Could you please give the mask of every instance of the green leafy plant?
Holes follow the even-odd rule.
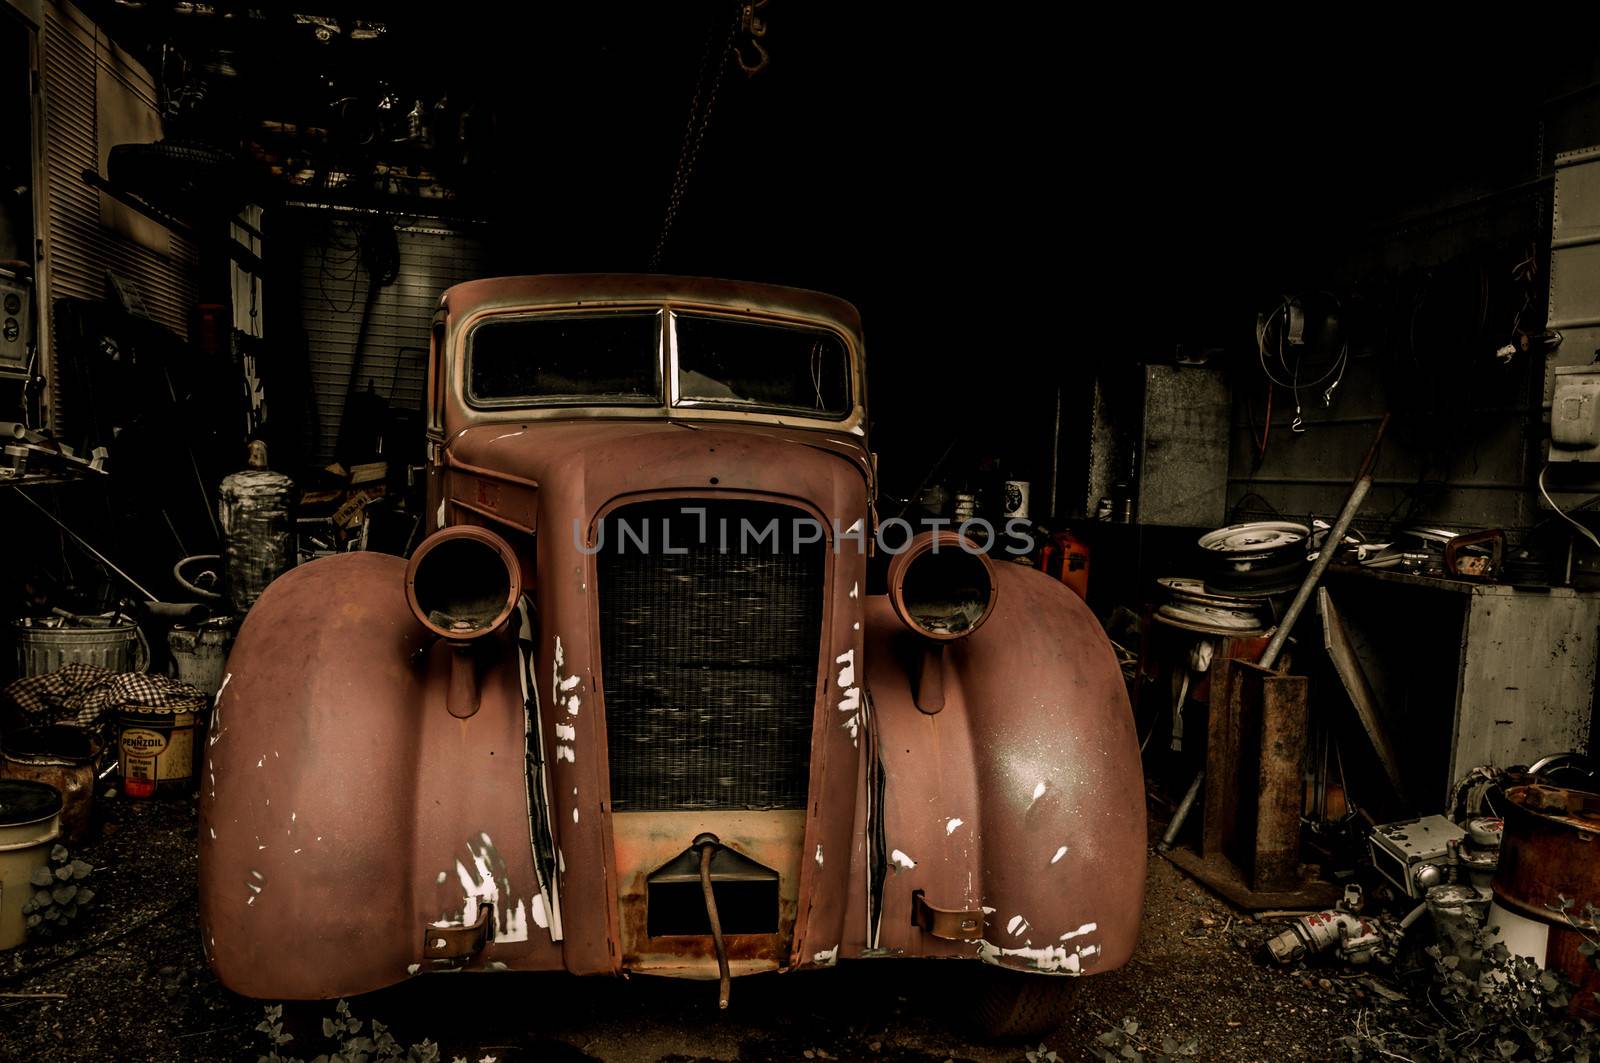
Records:
[[[335,1017],[322,1019],[322,1036],[338,1046],[333,1052],[316,1055],[310,1063],[439,1063],[440,1056],[438,1046],[426,1039],[415,1046],[402,1046],[382,1022],[373,1019],[368,1030],[360,1019],[354,1017],[347,1002],[341,999],[337,1003]],[[269,1044],[267,1053],[258,1057],[258,1063],[307,1063],[302,1058],[282,1054],[281,1049],[295,1038],[284,1030],[281,1004],[264,1007],[265,1019],[255,1028]]]
[[[1178,1060],[1199,1056],[1198,1041],[1193,1039],[1182,1043],[1171,1037],[1164,1037],[1158,1047],[1140,1037],[1141,1024],[1129,1016],[1098,1036],[1094,1050],[1095,1058],[1106,1063],[1174,1063]]]
[[[1432,945],[1426,951],[1432,961],[1431,984],[1423,988],[1442,1023],[1418,1025],[1412,1030],[1372,1028],[1364,1014],[1358,1021],[1356,1033],[1340,1039],[1352,1060],[1369,1061],[1391,1059],[1459,1063],[1600,1063],[1600,1030],[1591,1022],[1568,1011],[1574,985],[1558,971],[1543,970],[1530,958],[1513,956],[1502,941],[1475,919],[1470,936],[1451,952]],[[1597,968],[1596,909],[1587,904],[1581,919],[1573,913],[1574,903],[1564,898],[1550,907],[1587,938],[1581,951]]]
[[[47,863],[36,868],[28,881],[35,891],[22,906],[26,931],[32,937],[51,938],[61,934],[76,920],[83,908],[91,903],[95,895],[87,881],[93,869],[89,863],[72,857],[66,846],[57,844],[50,851]]]

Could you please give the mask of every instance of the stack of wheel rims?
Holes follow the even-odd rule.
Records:
[[[1263,601],[1250,597],[1209,593],[1201,580],[1188,577],[1163,577],[1156,581],[1166,595],[1166,601],[1158,607],[1156,616],[1190,630],[1236,637],[1248,637],[1261,634],[1265,628]]]
[[[1310,530],[1306,525],[1287,521],[1265,521],[1224,527],[1203,535],[1198,541],[1204,558],[1204,590],[1213,595],[1261,599],[1292,593],[1300,585],[1308,566],[1307,556],[1310,542]]]

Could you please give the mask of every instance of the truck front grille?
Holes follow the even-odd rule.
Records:
[[[796,809],[805,805],[819,655],[826,549],[822,541],[800,544],[795,523],[808,515],[790,506],[747,501],[675,500],[638,503],[617,509],[605,518],[604,543],[598,557],[601,672],[609,751],[612,810],[619,812],[706,809]]]

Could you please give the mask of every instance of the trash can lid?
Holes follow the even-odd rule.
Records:
[[[47,784],[30,780],[0,779],[0,826],[14,826],[38,821],[56,814],[62,810],[62,797],[57,789]]]

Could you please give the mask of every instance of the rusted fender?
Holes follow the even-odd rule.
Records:
[[[917,709],[911,684],[923,643],[895,617],[885,596],[866,603],[867,676],[883,772],[883,849],[886,869],[876,947],[912,955],[976,957],[997,965],[1050,974],[1090,974],[1121,966],[1134,952],[1142,911],[1147,849],[1141,761],[1124,683],[1110,644],[1089,608],[1063,585],[1033,570],[997,563],[998,592],[994,613],[979,631],[944,650],[944,708],[931,716]],[[933,907],[986,913],[981,941],[939,939],[913,924],[912,896],[918,890]]]
[[[450,649],[428,641],[404,600],[402,558],[358,552],[319,560],[292,570],[272,584],[250,612],[231,653],[208,737],[201,780],[200,911],[204,951],[221,981],[237,993],[258,998],[321,999],[372,991],[416,973],[456,964],[424,958],[426,928],[471,922],[483,900],[495,904],[494,939],[469,965],[522,969],[561,968],[561,956],[546,927],[549,916],[532,864],[524,771],[525,715],[511,632],[480,661],[480,711],[463,721],[443,710]]]

